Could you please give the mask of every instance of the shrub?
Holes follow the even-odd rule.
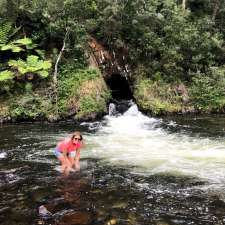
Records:
[[[161,114],[173,112],[177,112],[181,111],[181,98],[178,94],[176,90],[175,85],[165,83],[162,81],[154,81],[147,79],[142,79],[137,84],[136,82],[134,95],[137,102],[142,110],[150,112],[155,115],[159,115]]]
[[[17,120],[33,120],[47,118],[49,113],[51,113],[52,107],[51,101],[46,97],[48,96],[33,95],[33,94],[28,92],[28,93],[14,97],[11,101],[9,109],[9,113],[11,117]]]
[[[0,73],[0,93],[3,92],[3,93],[5,92],[9,92],[9,91],[13,86],[14,82],[13,79],[14,75],[13,72],[9,71],[10,70],[6,70],[1,72]]]
[[[76,114],[76,118],[80,118],[87,117],[91,116],[92,113],[97,114],[102,113],[106,110],[106,106],[107,102],[110,97],[110,94],[103,79],[100,75],[100,71],[93,69],[85,69],[69,70],[67,69],[62,71],[60,75],[59,86],[59,109],[60,113],[66,116],[68,114],[72,115]]]
[[[211,67],[207,74],[203,74],[199,72],[194,75],[192,84],[190,88],[191,99],[193,103],[198,110],[201,110],[206,112],[217,111],[223,111],[225,106],[225,91],[224,93],[225,87],[225,68],[215,67]]]

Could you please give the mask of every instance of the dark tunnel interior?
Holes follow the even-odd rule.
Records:
[[[112,74],[106,81],[107,84],[111,91],[112,95],[112,99],[119,101],[122,100],[128,100],[133,99],[133,95],[128,82],[127,79],[119,74]]]

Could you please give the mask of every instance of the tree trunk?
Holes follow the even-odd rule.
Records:
[[[186,0],[182,0],[182,9],[185,10],[186,8]]]
[[[70,30],[67,30],[64,38],[62,47],[56,61],[54,69],[53,80],[53,89],[55,102],[56,110],[57,116],[58,114],[58,77],[57,79],[58,75],[58,65],[63,53],[65,50],[66,45],[66,41],[69,31]]]
[[[212,20],[215,21],[216,16],[219,9],[219,1],[221,0],[215,0],[213,11]]]

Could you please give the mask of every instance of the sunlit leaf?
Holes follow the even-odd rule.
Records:
[[[50,69],[52,65],[50,61],[43,61],[42,66],[42,68],[46,70]]]
[[[0,81],[10,80],[13,79],[14,75],[13,77],[14,73],[12,71],[6,70],[1,72],[0,73]]]
[[[24,51],[23,48],[16,46],[12,44],[8,44],[3,46],[2,45],[1,50],[4,51],[11,50],[13,52],[19,52]]]
[[[10,60],[8,63],[8,65],[18,70],[20,74],[33,73],[39,74],[41,77],[45,78],[48,76],[48,72],[47,70],[51,68],[52,64],[48,61],[40,60],[38,56],[34,55],[29,55],[26,61],[20,59],[18,60]]]
[[[24,39],[19,39],[12,42],[12,43],[16,44],[25,45],[31,45],[33,43],[31,39],[29,38],[22,38]]]
[[[47,78],[49,73],[47,71],[43,70],[42,71],[38,71],[38,74],[43,78]]]

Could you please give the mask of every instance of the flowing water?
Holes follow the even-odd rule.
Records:
[[[81,224],[103,224],[110,225],[114,224],[141,225],[152,224],[157,225],[210,224],[221,225],[225,224],[225,118],[221,116],[201,117],[169,117],[158,119],[145,116],[137,109],[136,105],[132,105],[123,115],[111,116],[106,116],[103,120],[90,123],[75,124],[71,122],[57,123],[59,124],[30,123],[10,125],[1,125],[0,130],[0,224],[9,225],[19,224],[23,225],[34,224],[58,224],[62,225]],[[84,135],[86,145],[81,154],[81,173],[73,173],[67,177],[62,176],[58,170],[58,163],[53,154],[53,150],[57,142],[77,129],[81,130]]]

